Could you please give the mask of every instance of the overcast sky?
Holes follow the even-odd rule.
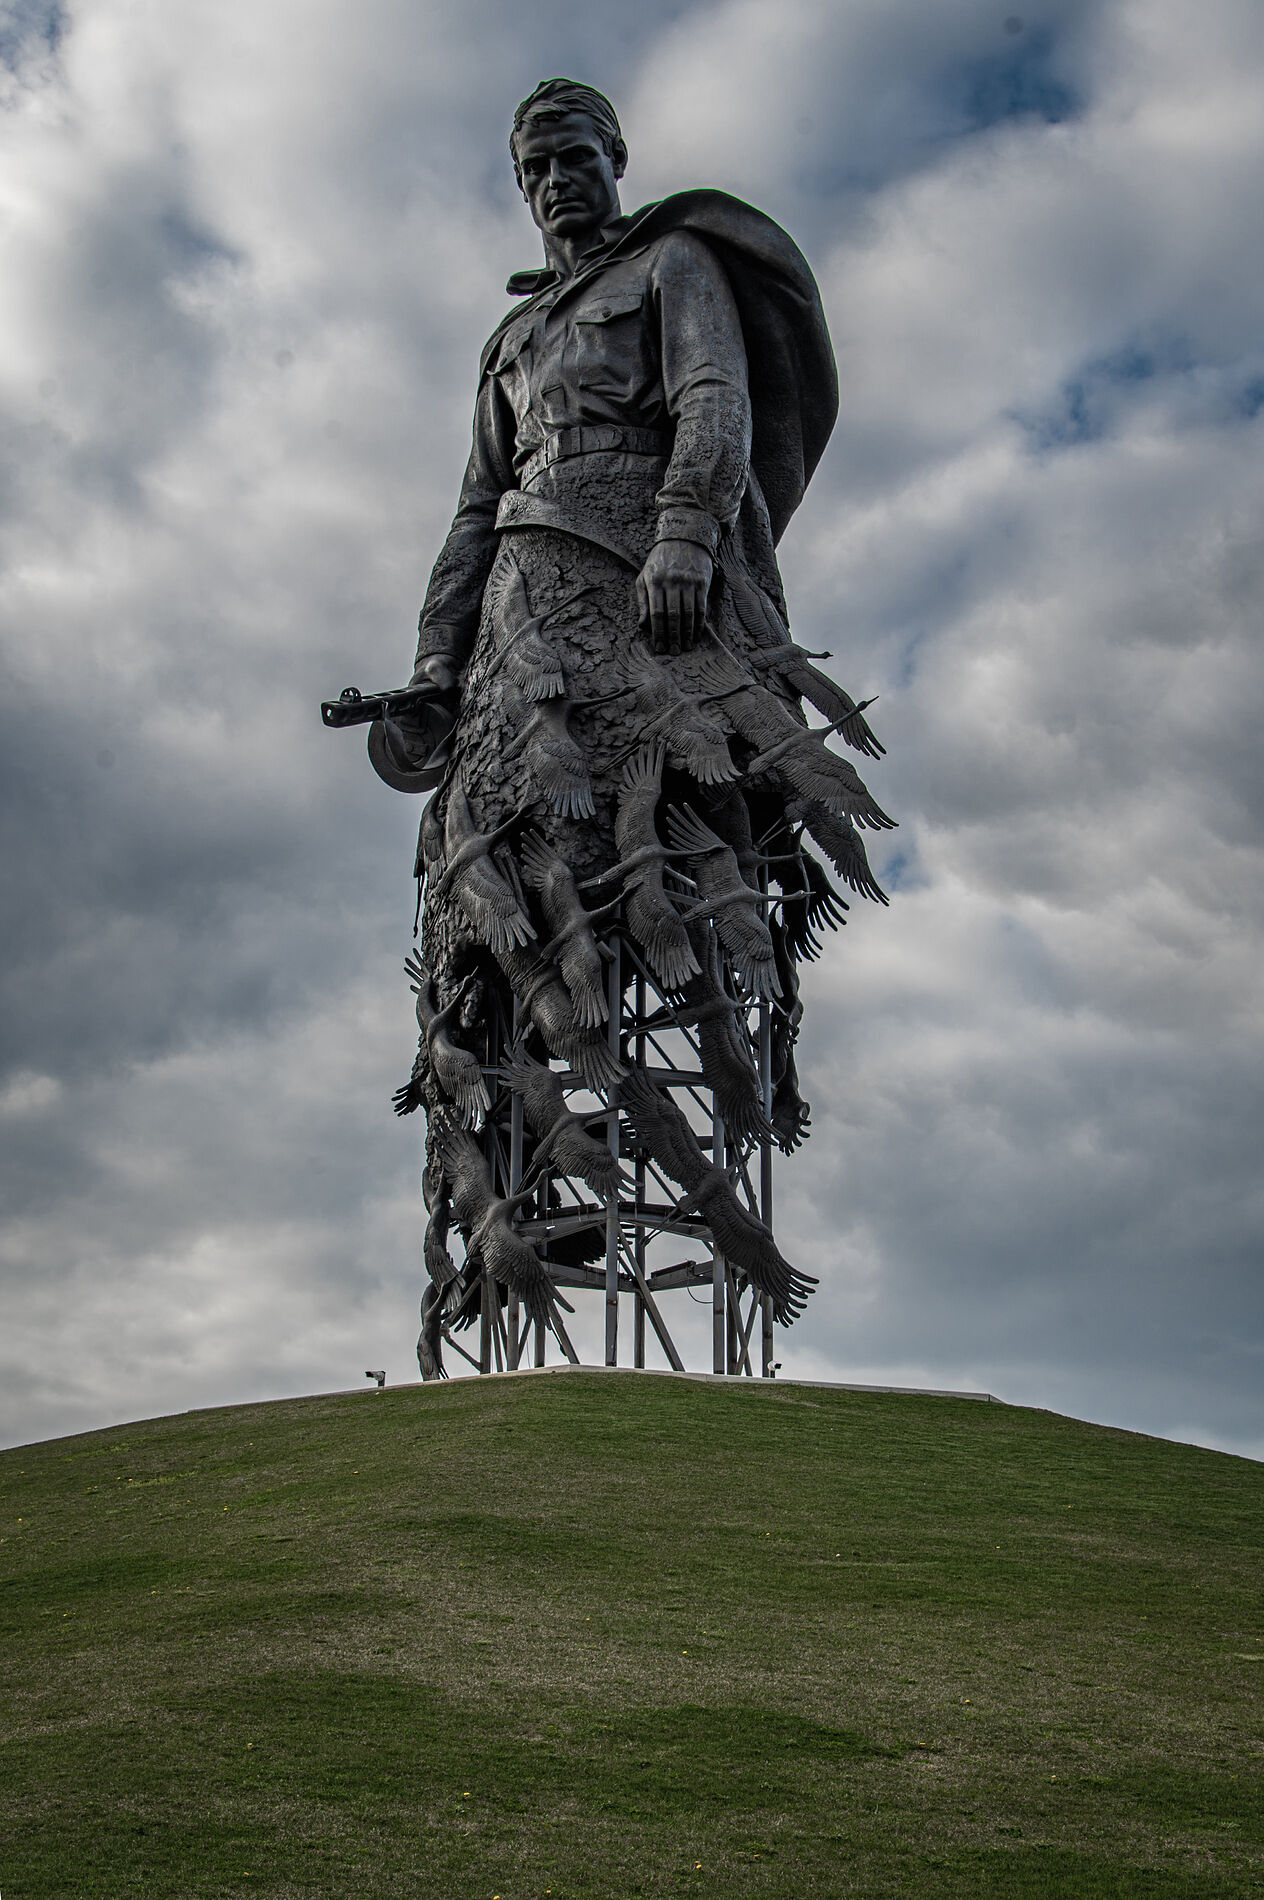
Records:
[[[782,1250],[822,1280],[807,1316],[777,1343],[787,1375],[986,1389],[1004,1398],[1264,1457],[1261,1133],[1261,500],[1264,495],[1264,11],[1257,0],[601,0],[255,0],[9,0],[1,8],[0,427],[2,431],[4,1208],[0,1434],[7,1443],[193,1406],[416,1377],[420,1123],[390,1113],[415,1048],[407,979],[416,806],[372,777],[359,736],[320,728],[320,698],[408,677],[417,607],[463,468],[479,344],[505,309],[504,277],[539,258],[504,143],[514,104],[543,76],[568,72],[610,93],[632,148],[624,206],[701,184],[747,196],[787,226],[818,270],[839,360],[843,408],[832,446],[781,551],[796,631],[873,710],[890,756],[865,777],[902,828],[874,839],[892,908],[858,904],[809,981],[803,1051],[814,1138],[777,1172]],[[598,1302],[577,1331],[596,1356]],[[705,1365],[705,1313],[687,1333]]]

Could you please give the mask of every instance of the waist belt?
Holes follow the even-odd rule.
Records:
[[[575,510],[573,505],[512,489],[501,495],[495,526],[502,533],[523,529],[544,528],[571,535],[602,548],[634,573],[639,572],[643,559],[607,530],[606,526]]]
[[[579,425],[560,430],[550,435],[542,446],[531,455],[520,471],[519,480],[524,487],[546,468],[556,461],[592,452],[622,450],[636,454],[665,458],[671,454],[671,440],[661,432],[613,425]]]

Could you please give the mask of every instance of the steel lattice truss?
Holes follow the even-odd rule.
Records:
[[[594,1116],[593,1133],[604,1132],[624,1178],[617,1202],[602,1203],[582,1180],[534,1162],[532,1137],[525,1125],[523,1095],[501,1081],[500,1058],[515,1045],[519,1025],[501,1007],[490,1025],[484,1072],[493,1101],[480,1137],[495,1192],[507,1198],[529,1192],[514,1218],[514,1230],[540,1254],[559,1299],[549,1326],[523,1312],[516,1290],[497,1281],[486,1266],[462,1273],[446,1289],[428,1288],[422,1316],[438,1367],[447,1348],[482,1374],[563,1359],[579,1364],[560,1304],[586,1293],[605,1297],[604,1363],[644,1367],[649,1336],[675,1371],[686,1369],[663,1307],[666,1294],[710,1289],[713,1371],[768,1378],[774,1371],[772,1302],[718,1251],[707,1222],[631,1135],[616,1106],[559,1063],[553,1064],[573,1112]],[[607,935],[608,1034],[612,1053],[659,1089],[669,1090],[686,1114],[699,1143],[727,1172],[744,1206],[771,1228],[773,1143],[732,1139],[704,1078],[699,1035],[652,974],[636,944],[617,929]],[[766,1113],[771,1112],[772,1003],[752,997],[745,1002],[746,1030],[759,1071]],[[620,1327],[621,1301],[631,1304],[631,1351]]]

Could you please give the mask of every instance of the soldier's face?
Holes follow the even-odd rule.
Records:
[[[518,159],[522,188],[536,225],[548,236],[571,237],[599,228],[618,212],[619,202],[614,166],[591,122],[583,115],[573,114],[559,120],[524,127],[518,137]]]

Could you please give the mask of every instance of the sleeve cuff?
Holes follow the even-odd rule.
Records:
[[[714,518],[703,510],[677,507],[667,507],[659,511],[656,541],[685,540],[700,546],[711,556],[715,556],[720,536],[720,527]]]
[[[451,659],[458,669],[465,665],[472,642],[464,630],[454,625],[441,623],[427,623],[423,621],[419,624],[419,638],[416,656],[416,665],[431,656],[441,656]]]

